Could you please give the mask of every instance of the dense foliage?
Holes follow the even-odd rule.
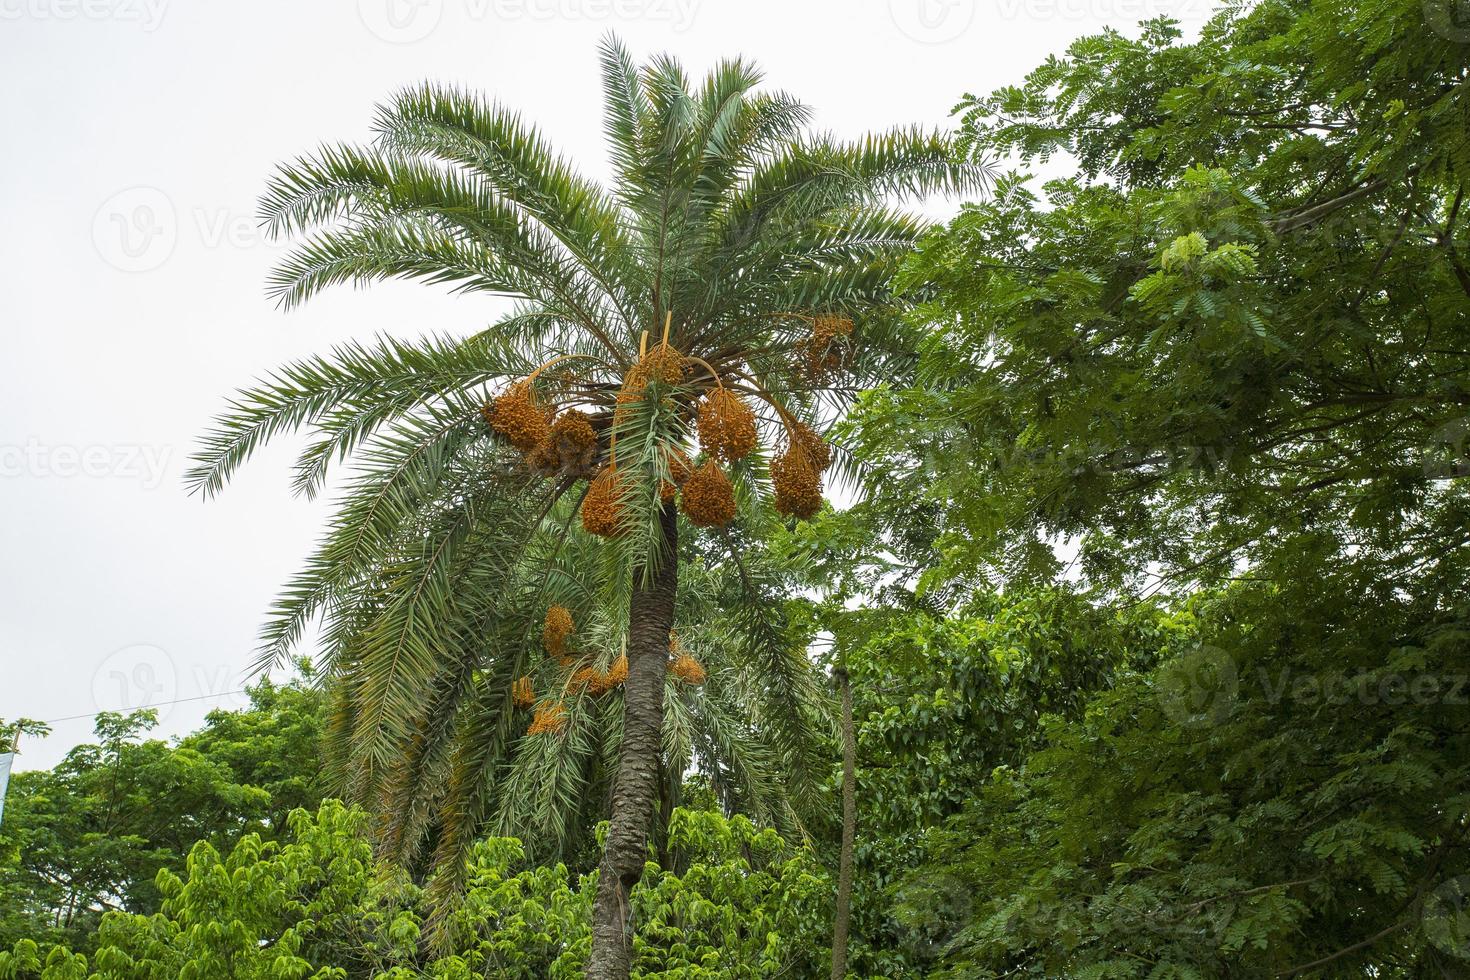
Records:
[[[1254,583],[1191,603],[1199,647],[1149,673],[1127,677],[1091,702],[1081,720],[1047,719],[1044,747],[1000,771],[930,845],[935,858],[925,873],[951,876],[974,901],[965,919],[953,923],[944,976],[1132,977],[1277,976],[1331,967],[1327,975],[1397,977],[1454,975],[1470,952],[1459,916],[1470,855],[1465,841],[1470,740],[1470,608],[1433,612],[1409,601],[1381,597],[1352,573],[1325,567],[1295,588]]]
[[[1120,616],[1063,593],[1043,593],[1013,601],[977,600],[952,615],[887,613],[874,623],[865,615],[838,632],[839,639],[849,632],[861,642],[846,657],[854,682],[858,737],[858,936],[861,944],[852,967],[864,975],[895,976],[931,968],[971,907],[973,887],[945,867],[912,874],[935,854],[930,835],[963,810],[998,765],[1019,764],[1040,742],[1045,719],[1079,717],[1092,694],[1112,684],[1120,674],[1153,664],[1168,649],[1188,642],[1189,628],[1145,607]]]
[[[696,288],[709,248],[747,257],[782,285],[782,248],[848,271],[820,288],[869,310],[861,370],[835,390],[788,378],[813,423],[858,400],[837,434],[837,469],[863,484],[854,506],[799,523],[770,519],[763,452],[736,466],[740,517],[716,532],[681,535],[651,483],[640,519],[679,548],[664,612],[702,664],[698,676],[665,671],[667,623],[656,623],[644,767],[654,832],[618,876],[631,889],[601,934],[628,937],[634,976],[677,978],[829,976],[842,854],[852,858],[848,976],[963,978],[1455,977],[1470,969],[1470,284],[1464,199],[1470,179],[1470,36],[1438,0],[1260,0],[1228,4],[1193,41],[1163,20],[1079,40],[1014,86],[961,102],[959,142],[902,133],[865,150],[820,142],[778,158],[745,195],[761,215],[780,217],[784,180],[803,234],[779,220],[739,233],[740,201],[702,213],[722,234],[689,237],[662,258],[686,300],[653,299],[657,313],[700,308],[757,362],[791,355],[803,339],[740,319],[770,297]],[[592,962],[604,846],[630,693],[567,696],[569,721],[527,737],[511,681],[558,682],[564,650],[536,647],[547,600],[556,599],[598,657],[629,637],[647,542],[575,533],[577,479],[534,480],[478,416],[487,383],[527,375],[547,342],[610,324],[615,343],[581,335],[578,350],[620,367],[650,317],[625,293],[647,269],[608,245],[662,177],[635,164],[650,152],[690,169],[689,145],[664,146],[639,97],[719,131],[716,91],[756,117],[805,118],[786,101],[740,103],[754,77],[729,64],[693,95],[670,60],[635,75],[615,44],[604,61],[626,201],[604,201],[507,115],[453,92],[413,91],[385,110],[383,146],[327,153],[280,175],[270,204],[281,228],[358,221],[299,253],[278,284],[294,299],[339,279],[408,275],[541,292],[501,327],[519,339],[357,346],[295,366],[226,419],[197,477],[210,490],[265,438],[299,425],[318,429],[299,476],[309,493],[344,451],[367,454],[339,521],[266,633],[276,655],[325,607],[334,654],[331,744],[357,807],[320,799],[316,693],[262,685],[249,711],[220,714],[176,747],[145,739],[148,716],[101,716],[97,739],[51,772],[16,776],[0,837],[0,979],[578,977]],[[891,187],[952,187],[1003,159],[1015,169],[940,230],[870,208]],[[630,464],[662,477],[668,417],[623,410]],[[712,153],[709,201],[743,184],[708,132]],[[855,774],[842,778],[842,678],[851,694]],[[475,234],[535,254],[469,263]],[[471,170],[468,184],[401,154],[408,150]],[[844,848],[843,788],[855,796],[855,844]],[[588,398],[601,406],[624,380],[612,369]],[[1029,171],[1060,162],[1071,174],[1036,187]],[[675,318],[677,344],[709,337]]]
[[[303,684],[274,685],[266,680],[251,688],[248,710],[211,712],[203,728],[174,745],[145,737],[156,721],[154,711],[99,714],[95,727],[97,743],[76,746],[55,769],[17,773],[12,779],[0,829],[0,948],[23,938],[87,948],[106,910],[152,913],[161,901],[154,877],[163,868],[178,867],[198,841],[227,849],[248,833],[279,836],[293,807],[316,804],[322,796],[315,777],[321,729],[320,694]]]
[[[249,834],[225,856],[206,841],[195,846],[182,873],[163,870],[156,881],[165,901],[155,915],[116,914],[104,920],[91,956],[24,940],[0,955],[0,979],[9,980],[211,980],[218,977],[338,980],[349,978],[463,980],[485,976],[530,980],[581,977],[591,946],[590,917],[596,874],[573,880],[564,865],[528,866],[519,840],[491,837],[477,843],[468,862],[466,893],[434,950],[419,942],[428,912],[422,890],[402,875],[374,863],[363,814],[329,801],[316,812],[294,811],[288,839],[272,842]],[[829,883],[809,852],[789,846],[773,831],[713,812],[677,809],[669,822],[670,846],[680,872],[652,866],[634,893],[634,975],[643,978],[810,976],[821,966],[830,899]]]
[[[1053,540],[1073,541],[1075,570],[1099,587],[1121,589],[1222,580],[1247,564],[1287,578],[1298,550],[1327,549],[1376,565],[1379,577],[1443,591],[1465,582],[1470,513],[1456,477],[1466,474],[1467,393],[1465,216],[1462,204],[1470,161],[1470,45],[1428,29],[1420,0],[1275,0],[1228,9],[1191,45],[1168,22],[1152,22],[1137,41],[1114,33],[1083,39],[1015,87],[964,102],[964,127],[975,153],[1015,153],[1023,163],[1064,151],[1077,155],[1082,171],[1036,191],[1019,170],[932,240],[904,273],[941,329],[925,336],[924,386],[872,395],[861,432],[886,486],[910,489],[889,499],[898,519],[927,506],[935,515],[944,574],[978,582],[1049,580],[1063,570]]]
[[[1470,291],[1462,204],[1470,162],[1470,47],[1420,2],[1277,2],[1230,6],[1191,44],[1166,22],[1149,23],[1137,40],[1112,33],[1079,41],[1014,87],[964,101],[962,125],[974,153],[1006,153],[1023,166],[1066,152],[1079,170],[1034,192],[1021,169],[928,242],[903,275],[939,328],[922,337],[922,385],[873,392],[854,427],[880,475],[869,511],[896,552],[919,566],[918,591],[941,601],[969,590],[1067,579],[1097,602],[1130,607],[1154,595],[1188,628],[1184,643],[1119,673],[1077,713],[1044,717],[1035,747],[972,786],[956,813],[926,838],[927,860],[907,880],[917,896],[934,880],[967,897],[936,955],[941,976],[1455,975],[1469,951],[1460,914],[1466,868],[1465,587],[1470,538],[1464,433],[1470,405]]]

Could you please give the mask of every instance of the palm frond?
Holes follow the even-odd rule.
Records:
[[[760,71],[744,60],[721,61],[698,83],[666,55],[639,66],[611,36],[599,46],[607,139],[616,183],[606,189],[581,176],[516,112],[458,88],[421,84],[379,106],[371,146],[325,146],[278,169],[260,204],[267,231],[296,243],[268,281],[279,302],[290,307],[331,286],[406,279],[513,298],[512,312],[464,338],[358,341],[290,365],[238,395],[205,438],[188,477],[192,490],[212,496],[259,447],[288,433],[307,432],[292,488],[309,497],[332,485],[339,493],[323,539],[281,594],[262,631],[261,666],[279,662],[319,623],[324,682],[332,686],[327,755],[335,786],[381,814],[377,841],[384,856],[409,863],[432,843],[433,896],[444,910],[458,888],[471,844],[486,829],[533,839],[538,854],[559,854],[607,811],[624,729],[621,694],[592,697],[539,641],[549,605],[565,605],[577,622],[574,664],[607,668],[631,634],[632,598],[664,561],[684,561],[675,609],[678,628],[708,667],[703,688],[667,680],[659,773],[666,803],[689,768],[708,773],[723,803],[796,835],[816,795],[821,734],[832,726],[831,704],[782,602],[797,578],[762,547],[780,525],[770,505],[768,458],[788,441],[793,420],[827,431],[861,389],[902,377],[914,361],[895,325],[909,298],[893,294],[892,275],[930,226],[892,206],[895,200],[982,189],[989,170],[963,157],[946,134],[908,127],[850,142],[806,133],[811,112],[789,94],[759,91]],[[682,535],[683,553],[666,555],[662,490],[675,446],[694,454],[693,407],[714,383],[758,399],[759,450],[730,467],[738,520],[718,535]],[[578,514],[590,474],[614,463],[632,487],[621,506],[623,533],[608,541],[582,532]],[[511,690],[519,677],[569,711],[563,732],[530,737]],[[808,358],[817,316],[849,318],[853,326],[833,378]],[[574,408],[596,437],[568,462],[536,427]],[[698,371],[650,378],[640,361],[645,333],[657,344],[667,316],[670,342]],[[509,391],[529,418],[515,448],[481,417],[488,399]],[[832,478],[854,480],[857,464],[838,448]]]

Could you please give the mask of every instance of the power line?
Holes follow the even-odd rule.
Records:
[[[203,695],[146,705],[134,710],[170,706],[178,704],[248,693],[248,689],[237,690]],[[98,711],[42,721],[42,723],[50,725],[68,721],[77,720],[94,717],[110,709],[100,709]]]

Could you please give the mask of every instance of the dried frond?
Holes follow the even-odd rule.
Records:
[[[505,393],[495,398],[491,406],[481,409],[491,428],[523,453],[529,453],[546,439],[550,425],[547,409],[539,404],[529,382],[522,381],[514,385]]]
[[[516,708],[523,709],[531,707],[535,701],[534,689],[530,677],[522,675],[514,683],[512,689],[512,702]]]
[[[574,631],[574,622],[570,613],[564,606],[552,605],[547,611],[543,628],[543,646],[552,656],[559,657],[564,654],[566,641]]]
[[[627,482],[620,474],[614,465],[608,464],[591,483],[582,504],[581,512],[582,526],[587,532],[604,537],[616,537],[624,531],[625,497],[629,489]]]
[[[697,427],[700,444],[707,455],[732,463],[750,454],[756,446],[757,436],[754,411],[737,395],[722,387],[707,394],[699,405],[697,417]]]
[[[714,460],[709,459],[693,473],[682,488],[682,508],[692,523],[700,527],[720,527],[729,523],[736,515],[736,503],[733,488],[727,476]]]
[[[820,474],[798,442],[790,442],[783,453],[771,461],[770,469],[774,492],[774,506],[779,513],[807,519],[813,516],[820,510],[822,503]]]
[[[566,710],[564,705],[560,700],[553,702],[543,702],[536,707],[531,724],[527,730],[527,735],[534,735],[559,732],[563,730],[566,724]]]

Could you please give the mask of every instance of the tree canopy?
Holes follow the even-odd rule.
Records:
[[[0,832],[0,980],[112,980],[220,976],[379,980],[607,976],[910,978],[1453,977],[1470,970],[1470,270],[1464,200],[1470,179],[1470,35],[1438,0],[1257,0],[1226,3],[1195,38],[1164,18],[1078,40],[1013,85],[960,101],[955,134],[901,130],[853,143],[806,132],[807,110],[735,61],[692,84],[672,57],[637,68],[614,41],[601,52],[614,185],[586,182],[513,112],[449,86],[410,89],[383,107],[373,145],[328,148],[280,169],[264,200],[268,224],[298,244],[271,282],[287,305],[330,285],[398,277],[518,297],[517,310],[472,337],[362,341],[288,367],[238,399],[206,442],[193,482],[212,493],[268,439],[307,429],[295,487],[315,494],[342,459],[353,460],[327,535],[264,629],[267,663],[324,621],[325,669],[309,682],[255,688],[252,704],[171,745],[147,738],[148,714],[98,716],[97,739],[50,772],[17,775]],[[890,196],[940,190],[972,198],[939,228],[892,209]],[[828,469],[855,490],[838,508],[820,498]]]
[[[111,910],[151,914],[162,900],[154,879],[161,869],[176,868],[200,840],[226,850],[248,833],[274,838],[285,831],[287,814],[300,805],[316,806],[323,795],[316,768],[321,732],[321,696],[303,684],[276,685],[264,680],[249,689],[250,707],[242,711],[212,711],[204,727],[173,745],[147,736],[156,723],[156,712],[102,713],[95,720],[96,743],[77,745],[56,768],[14,774],[0,828],[0,949],[22,938],[91,948],[101,919]]]

